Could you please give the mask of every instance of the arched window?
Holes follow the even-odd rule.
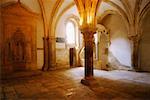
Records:
[[[66,36],[67,44],[70,48],[70,46],[73,47],[75,46],[75,39],[76,41],[75,34],[75,26],[73,22],[72,21],[68,21],[66,25]]]

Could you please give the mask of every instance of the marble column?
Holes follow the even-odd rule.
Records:
[[[94,35],[95,31],[88,31],[88,28],[87,31],[83,31],[82,33],[84,38],[85,50],[85,55],[84,53],[85,57],[85,68],[84,72],[85,70],[85,75],[84,79],[81,80],[81,84],[82,83],[86,85],[89,85],[90,83],[89,84],[90,81],[89,80],[93,79],[93,73],[94,75],[93,70],[93,53],[94,39]]]
[[[74,48],[70,48],[69,51],[69,59],[70,67],[73,67],[74,59],[74,53],[73,55],[74,51]]]
[[[45,71],[48,69],[48,38],[47,37],[43,37],[43,42],[44,56],[44,61],[43,65],[42,70]]]

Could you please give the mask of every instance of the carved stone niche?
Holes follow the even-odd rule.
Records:
[[[1,64],[1,69],[2,75],[10,74],[17,71],[33,70],[37,69],[36,63],[37,59],[36,42],[36,26],[37,14],[34,13],[27,9],[20,3],[13,3],[6,5],[2,5],[2,7],[0,10],[2,13],[1,20],[0,24],[1,22],[0,29],[1,27],[0,33],[2,33],[1,36],[1,42],[0,40],[1,46],[0,44],[1,52],[0,60]]]
[[[98,34],[99,42],[97,46],[99,48],[99,52],[98,50],[99,54],[98,57],[99,55],[98,59],[99,57],[99,62],[102,62],[99,64],[102,70],[108,70],[107,66],[108,68],[107,64],[108,66],[108,54],[109,48],[108,50],[110,42],[110,37],[108,36],[110,36],[108,32],[108,31],[105,26],[101,24],[97,24],[97,30]]]

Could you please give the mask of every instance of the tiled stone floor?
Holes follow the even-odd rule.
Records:
[[[80,80],[83,78],[84,74],[84,69],[80,67],[81,68],[75,68],[63,70],[58,70],[54,71],[44,72],[40,75],[29,77],[25,77],[12,79],[4,80],[1,83],[0,91],[1,99],[4,100],[150,100],[150,73],[140,73],[125,71],[118,71],[120,70],[112,71],[107,71],[95,70],[94,72],[95,76],[95,80],[91,86],[85,86],[80,83]]]

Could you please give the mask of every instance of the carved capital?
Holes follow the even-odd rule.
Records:
[[[128,36],[129,40],[131,40],[134,44],[139,42],[140,41],[140,37],[137,35],[131,35],[133,36]]]
[[[94,42],[94,34],[92,33],[86,33],[88,34],[84,33],[83,34],[83,35],[85,43],[88,42]]]
[[[88,24],[80,26],[81,33],[84,34],[95,34],[97,30],[97,28],[93,26],[87,25]]]

